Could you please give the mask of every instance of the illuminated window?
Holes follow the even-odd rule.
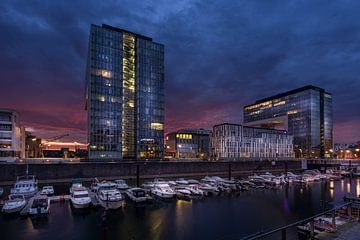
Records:
[[[102,70],[101,74],[103,78],[104,77],[107,78],[111,78],[111,72],[106,70]]]
[[[163,130],[163,124],[161,123],[151,123],[151,129],[158,130]]]
[[[103,96],[99,96],[99,101],[104,102],[105,101],[105,97]]]

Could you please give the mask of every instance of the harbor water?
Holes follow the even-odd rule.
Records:
[[[333,207],[342,203],[344,195],[350,193],[360,195],[360,179],[345,179],[337,181],[317,182],[304,186],[293,184],[272,189],[254,190],[205,198],[198,200],[186,201],[180,200],[169,202],[156,201],[152,204],[140,206],[128,204],[124,209],[104,212],[103,208],[95,208],[82,211],[72,209],[69,202],[52,203],[50,213],[47,217],[37,218],[3,215],[0,216],[0,231],[2,240],[25,240],[29,239],[34,240],[109,239],[215,239],[223,240],[239,239],[256,232],[270,230],[294,222]],[[54,187],[57,194],[68,192],[68,185],[59,185]],[[292,235],[295,240],[296,232]]]

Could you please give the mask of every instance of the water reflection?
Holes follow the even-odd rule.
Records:
[[[0,216],[0,225],[1,239],[11,239],[24,240],[29,239],[48,240],[50,235],[57,239],[190,239],[221,239],[225,236],[237,236],[230,239],[239,239],[243,236],[262,230],[271,229],[306,218],[321,211],[325,208],[330,208],[343,202],[343,196],[348,192],[360,194],[360,180],[354,180],[352,184],[346,180],[339,181],[318,182],[303,186],[294,184],[287,187],[255,191],[241,192],[238,197],[232,196],[220,196],[201,200],[185,201],[176,201],[165,203],[157,201],[150,205],[139,207],[128,204],[124,210],[108,212],[106,224],[106,234],[103,233],[100,223],[102,208],[83,211],[74,211],[68,203],[55,203],[51,205],[51,212],[46,221],[35,221],[30,218],[23,219]]]

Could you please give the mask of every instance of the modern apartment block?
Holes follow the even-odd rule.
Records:
[[[294,149],[296,157],[304,158],[331,157],[333,150],[333,128],[332,105],[332,95],[321,88],[310,85],[267,98],[256,101],[255,103],[244,107],[244,125],[251,126],[262,127],[287,130],[289,134],[294,135]]]
[[[166,156],[169,157],[184,159],[208,159],[210,152],[210,131],[203,129],[183,129],[176,131],[172,132],[166,135]]]
[[[86,107],[88,114],[88,126],[89,160],[112,160],[146,158],[159,158],[163,157],[164,138],[164,45],[154,42],[151,38],[122,29],[103,24],[103,26],[91,25],[89,41],[86,75]]]
[[[18,159],[25,157],[25,131],[24,127],[20,124],[20,120],[19,113],[14,110],[6,109],[0,109],[0,161],[13,162]]]
[[[215,125],[210,138],[211,142],[211,158],[215,160],[235,160],[241,158],[293,158],[293,137],[285,131],[281,130],[248,127],[238,124],[222,123],[224,124]]]

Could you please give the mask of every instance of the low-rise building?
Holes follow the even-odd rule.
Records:
[[[176,131],[172,132],[166,135],[166,156],[168,157],[186,159],[208,159],[210,151],[210,136],[209,138],[210,131],[203,129],[183,129]]]
[[[222,123],[224,124],[215,125],[210,138],[211,142],[211,158],[214,160],[235,160],[241,158],[290,158],[294,157],[293,144],[293,136],[289,135],[287,131],[262,128],[248,127],[238,124]]]
[[[26,132],[25,149],[26,147],[26,158],[38,158],[42,156],[41,153],[41,138],[38,138],[35,136],[30,132]]]
[[[21,158],[25,158],[25,131],[24,127],[20,124],[20,120],[19,113],[14,110],[8,109],[0,109],[0,161],[13,162]]]

